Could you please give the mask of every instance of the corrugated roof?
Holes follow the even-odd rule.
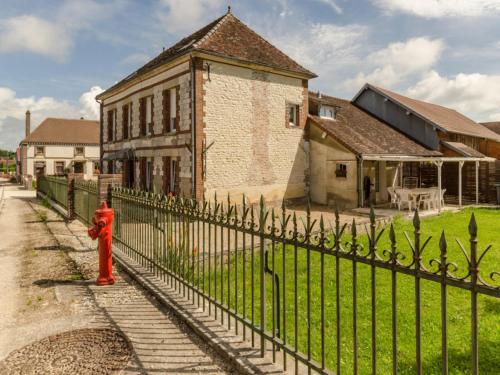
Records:
[[[456,133],[495,140],[500,142],[500,136],[457,111],[446,107],[430,103],[407,97],[384,88],[378,87],[367,83],[364,88],[368,87],[386,97],[399,104],[423,118],[429,122],[449,132]]]
[[[470,157],[477,157],[481,158],[486,156],[478,151],[460,142],[441,141],[442,144],[446,147],[454,151],[463,156]]]
[[[98,96],[98,98],[105,93],[122,85],[140,75],[178,57],[194,51],[204,52],[224,57],[258,64],[302,74],[312,78],[315,74],[300,65],[251,29],[230,12],[215,20],[167,49],[143,66]]]
[[[33,143],[56,144],[72,144],[99,145],[100,126],[98,121],[78,119],[47,118],[26,138],[20,142],[23,143]]]
[[[347,148],[357,154],[364,155],[397,155],[420,156],[441,156],[440,152],[428,149],[417,143],[388,125],[372,116],[356,106],[350,101],[323,95],[320,100],[314,93],[311,93],[311,100],[319,100],[325,104],[336,106],[338,110],[335,120],[321,117],[314,115],[309,115],[309,120]]]

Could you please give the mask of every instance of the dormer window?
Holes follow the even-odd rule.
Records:
[[[335,107],[326,105],[321,105],[320,110],[320,117],[332,119],[335,119],[336,117],[336,111]]]

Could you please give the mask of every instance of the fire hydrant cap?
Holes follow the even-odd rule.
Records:
[[[114,210],[112,208],[108,208],[107,202],[105,201],[104,200],[101,204],[100,209],[99,207],[96,211],[96,214],[100,215],[107,214],[113,214]]]

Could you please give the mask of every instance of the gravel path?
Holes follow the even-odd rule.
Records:
[[[30,350],[21,349],[30,343],[32,348],[43,348],[42,344],[33,343],[55,334],[58,338],[64,332],[86,329],[101,330],[110,328],[126,336],[132,348],[131,358],[120,373],[127,374],[182,374],[217,374],[236,373],[188,328],[178,321],[170,311],[162,307],[124,274],[117,272],[118,280],[114,286],[99,287],[95,285],[97,262],[96,244],[87,237],[85,227],[77,221],[67,224],[60,216],[42,206],[33,196],[33,192],[28,192],[15,185],[5,185],[6,196],[3,209],[0,213],[0,232],[2,236],[0,243],[0,322],[0,373],[16,373],[22,361],[29,357]],[[69,373],[63,371],[63,365],[81,366],[78,373],[89,373],[88,358],[82,350],[69,347],[60,351],[64,353],[47,351],[41,354],[56,356],[46,360],[53,366],[44,373]],[[38,370],[34,365],[26,367],[19,373],[34,373]],[[97,364],[105,361],[94,355]]]

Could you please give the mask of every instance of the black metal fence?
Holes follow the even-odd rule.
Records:
[[[66,209],[68,208],[68,181],[65,177],[47,176],[40,176],[37,180],[37,189],[45,194],[46,196],[54,201],[61,206]]]
[[[333,223],[328,223],[322,218],[313,221],[309,209],[303,217],[282,207],[267,209],[263,199],[257,207],[225,201],[203,202],[171,198],[122,188],[112,188],[107,197],[115,211],[114,244],[126,254],[147,267],[178,291],[260,349],[262,356],[269,352],[273,359],[298,373],[303,370],[322,374],[395,373],[474,373],[497,373],[500,350],[500,278],[498,257],[486,256],[492,246],[479,248],[477,223],[473,214],[468,225],[468,245],[448,243],[443,230],[439,242],[431,242],[429,237],[422,235],[419,215],[415,213],[410,234],[397,232],[392,224],[386,228],[377,226],[373,212],[363,234],[358,233],[360,225],[340,223],[338,212]],[[97,185],[92,182],[75,181],[73,187],[75,215],[88,225],[97,205]],[[39,189],[58,203],[68,207],[68,184],[59,178],[46,177],[39,180]]]
[[[500,273],[495,271],[494,257],[484,265],[490,246],[483,249],[478,246],[476,221],[473,214],[468,227],[468,245],[457,244],[462,257],[449,253],[449,246],[443,230],[438,246],[427,249],[430,239],[422,236],[418,211],[414,215],[412,233],[402,241],[392,225],[386,229],[377,227],[373,211],[365,234],[357,234],[357,224],[341,225],[338,213],[334,223],[312,219],[309,211],[302,217],[285,209],[266,209],[263,199],[257,207],[223,202],[200,202],[172,198],[115,187],[110,194],[116,218],[114,237],[115,245],[125,253],[153,271],[170,285],[260,349],[262,355],[268,352],[287,368],[324,374],[359,373],[448,373],[450,364],[455,373],[479,373],[479,350],[483,341],[485,372],[497,367],[500,356],[498,328],[500,305]],[[480,264],[489,273],[480,272]],[[478,306],[487,303],[484,309]]]
[[[90,224],[95,211],[97,208],[97,202],[98,190],[97,183],[93,181],[74,180],[74,212],[77,218],[86,224]]]

